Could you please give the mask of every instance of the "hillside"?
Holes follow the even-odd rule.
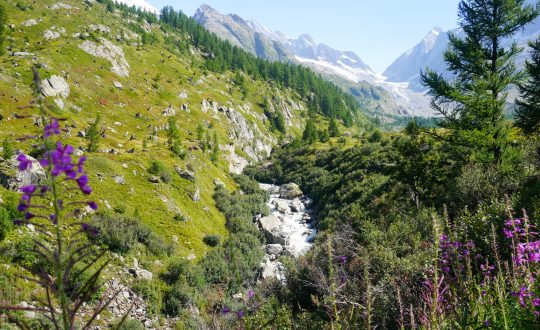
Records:
[[[229,236],[224,215],[217,208],[213,197],[216,187],[222,184],[228,189],[236,190],[238,186],[231,174],[241,172],[246,165],[265,159],[279,142],[299,137],[304,129],[308,107],[320,97],[320,120],[330,115],[346,120],[352,132],[361,132],[371,124],[359,113],[353,100],[308,70],[285,65],[273,66],[223,42],[184,16],[175,16],[174,21],[161,21],[155,16],[130,7],[114,5],[107,1],[72,0],[16,1],[9,0],[4,3],[7,19],[5,53],[0,58],[0,139],[4,156],[12,149],[16,152],[32,153],[32,142],[19,138],[40,131],[41,121],[33,114],[32,67],[36,67],[40,75],[45,101],[60,120],[64,140],[77,148],[76,154],[88,156],[87,170],[101,216],[135,218],[173,252],[156,256],[142,248],[131,252],[116,261],[108,276],[119,277],[135,256],[152,274],[162,272],[170,259],[199,260],[212,248],[202,240],[210,234],[225,239]],[[98,127],[101,137],[96,153],[88,151],[88,129],[99,115]],[[23,231],[17,230],[10,233],[0,247],[5,251],[24,239]],[[8,161],[0,158],[0,182],[13,173]],[[15,193],[0,185],[0,204],[13,201]],[[172,152],[168,139],[173,124],[178,125],[177,142]],[[29,300],[27,288],[21,288],[20,299]],[[232,57],[226,63],[217,59],[222,53]],[[279,75],[284,69],[288,80]],[[9,266],[10,258],[1,261]],[[277,119],[284,123],[276,128]],[[173,26],[180,20],[184,26]]]

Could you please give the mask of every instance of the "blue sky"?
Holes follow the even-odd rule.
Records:
[[[447,30],[456,27],[458,0],[260,0],[146,0],[159,9],[168,4],[191,16],[203,2],[226,14],[235,13],[246,19],[255,20],[272,29],[281,31],[290,37],[296,37],[301,34],[309,32],[317,42],[326,44],[337,49],[354,51],[377,72],[381,72],[397,57],[420,41],[435,25]]]

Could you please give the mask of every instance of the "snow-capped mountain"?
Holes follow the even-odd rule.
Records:
[[[383,75],[388,77],[388,81],[397,82],[408,82],[415,83],[419,81],[420,71],[428,67],[439,72],[443,72],[446,67],[443,58],[443,54],[446,50],[448,46],[448,33],[439,28],[435,27],[414,47],[403,54],[397,59],[384,71]],[[456,34],[457,30],[452,31]]]
[[[150,12],[158,14],[159,12],[156,8],[144,0],[115,0],[116,2],[125,4],[129,6],[134,6],[142,9],[148,12]]]
[[[200,24],[223,39],[227,40],[233,44],[244,49],[261,58],[273,61],[281,61],[287,59],[289,56],[285,47],[279,41],[268,38],[266,34],[272,31],[254,30],[251,25],[253,24],[246,21],[237,15],[223,15],[213,8],[207,5],[202,5],[195,13],[192,18]]]
[[[284,34],[270,29],[257,22],[245,20],[235,14],[224,15],[207,5],[202,5],[194,14],[193,19],[222,38],[228,40],[235,45],[239,46],[260,57],[270,60],[287,60],[304,64],[324,73],[329,73],[341,76],[347,79],[357,81],[375,79],[376,75],[369,66],[364,63],[356,53],[349,51],[340,51],[323,44],[316,43],[312,37],[306,34],[302,35],[297,38],[289,38]]]
[[[446,64],[444,61],[444,53],[448,49],[449,41],[448,37],[450,33],[460,37],[463,33],[461,29],[456,29],[444,32],[440,29],[434,28],[429,34],[414,47],[403,54],[397,59],[384,71],[383,75],[387,77],[389,81],[396,82],[406,82],[410,83],[410,88],[419,91],[423,91],[424,87],[420,85],[420,71],[428,68],[448,76],[452,75],[446,70]],[[518,56],[515,61],[518,69],[523,69],[526,61],[529,57],[529,49],[528,42],[534,40],[540,36],[540,17],[533,22],[522,31],[518,32],[515,36],[504,41],[507,47],[513,42],[515,42],[524,49]]]
[[[257,22],[244,19],[234,14],[224,15],[208,5],[202,5],[195,13],[192,18],[207,29],[233,44],[242,48],[261,58],[273,61],[288,61],[306,66],[321,74],[358,98],[361,103],[375,112],[380,112],[404,115],[429,115],[428,99],[423,96],[407,89],[408,83],[386,83],[384,77],[375,73],[357,54],[351,51],[341,51],[324,44],[319,44],[308,34],[301,35],[297,38],[287,37],[284,33],[272,30]],[[371,93],[357,92],[366,90],[377,91],[376,96]]]

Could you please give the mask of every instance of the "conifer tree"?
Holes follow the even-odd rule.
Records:
[[[4,51],[5,31],[5,26],[7,23],[7,17],[5,7],[2,5],[0,5],[0,55],[3,55],[5,51]]]
[[[89,152],[95,152],[97,151],[99,147],[99,143],[101,139],[101,135],[103,134],[103,130],[100,126],[101,122],[101,116],[102,115],[98,114],[95,119],[90,125],[87,131],[86,138],[88,141],[88,146],[87,148]]]
[[[527,82],[519,86],[519,89],[522,99],[515,102],[518,106],[515,113],[516,119],[516,125],[520,128],[527,134],[537,133],[540,132],[540,38],[535,41],[530,43],[531,51],[531,61],[526,62],[526,67],[529,78]]]
[[[511,38],[516,32],[522,29],[540,14],[536,6],[526,5],[524,0],[462,0],[459,5],[459,25],[463,31],[463,38],[453,34],[449,35],[449,48],[444,56],[448,70],[455,76],[451,81],[442,75],[428,69],[421,74],[422,84],[429,88],[429,94],[432,98],[431,107],[442,115],[441,126],[447,128],[450,133],[448,137],[452,145],[466,148],[488,162],[500,163],[508,143],[508,125],[504,117],[504,109],[508,86],[519,83],[523,76],[516,69],[514,58],[522,51],[515,42],[506,48],[505,39]]]
[[[328,133],[330,137],[338,137],[340,134],[339,128],[337,122],[335,118],[332,118],[330,121],[328,129]]]
[[[309,119],[306,124],[305,130],[304,130],[302,139],[309,144],[313,144],[319,140],[318,131],[315,124],[313,119]]]

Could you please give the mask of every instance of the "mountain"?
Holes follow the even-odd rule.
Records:
[[[433,28],[418,44],[403,54],[397,59],[384,71],[383,75],[388,77],[388,81],[395,82],[409,83],[411,89],[420,92],[426,90],[420,83],[420,71],[429,68],[437,72],[442,73],[447,76],[452,76],[446,69],[446,64],[444,61],[444,53],[448,49],[449,39],[449,34],[453,34],[459,37],[463,32],[459,29],[455,29],[448,31],[443,31],[439,28]],[[503,41],[508,46],[513,42],[524,49],[516,58],[516,64],[519,69],[524,69],[525,62],[529,57],[528,53],[530,49],[527,42],[534,40],[540,36],[540,17],[536,20],[511,38]]]
[[[441,28],[435,27],[414,47],[403,54],[390,65],[383,73],[384,76],[388,77],[388,81],[395,82],[411,82],[413,89],[416,88],[418,91],[418,86],[420,71],[428,67],[439,72],[444,72],[446,67],[443,59],[443,55],[448,46],[448,36],[449,32],[444,32]],[[458,30],[455,30],[451,33],[454,33]]]
[[[223,15],[208,5],[203,5],[193,14],[193,19],[210,31],[213,32],[222,38],[229,41],[234,45],[244,49],[260,58],[275,61],[280,61],[288,58],[289,56],[286,50],[281,43],[268,38],[266,34],[253,30],[250,24],[237,15]]]
[[[386,78],[376,73],[354,52],[337,50],[327,45],[318,43],[308,34],[301,35],[297,38],[287,37],[284,33],[272,30],[257,22],[244,19],[234,14],[224,15],[208,5],[202,5],[193,16],[194,20],[223,39],[229,41],[234,45],[240,47],[261,58],[273,61],[282,61],[300,64],[320,73],[327,79],[333,82],[355,97],[367,112],[384,116],[391,115],[408,115],[430,116],[429,101],[424,95],[409,89],[407,83],[385,82]]]

